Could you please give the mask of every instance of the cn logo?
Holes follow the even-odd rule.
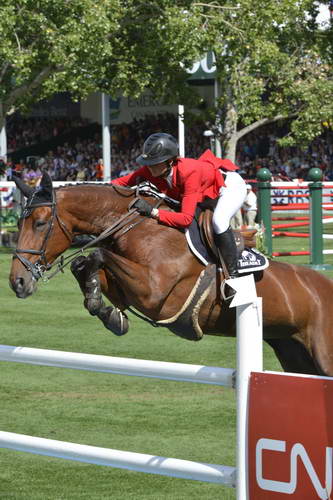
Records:
[[[256,448],[256,479],[257,483],[261,489],[290,495],[294,493],[298,484],[297,467],[299,462],[298,457],[302,462],[310,479],[319,499],[328,500],[332,491],[332,468],[333,448],[326,446],[325,467],[325,486],[322,485],[307,453],[304,447],[301,443],[296,443],[291,447],[290,455],[286,457],[290,464],[290,481],[286,482],[263,478],[263,452],[267,450],[271,452],[286,452],[286,441],[262,438],[257,441]]]

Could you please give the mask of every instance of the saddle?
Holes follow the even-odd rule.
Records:
[[[198,218],[198,222],[200,233],[201,238],[210,253],[211,252],[218,259],[218,254],[216,246],[214,242],[214,236],[212,226],[212,221],[213,213],[210,208],[205,208],[200,214]],[[233,230],[234,235],[236,243],[238,254],[239,256],[245,248],[254,248],[256,245],[256,240],[255,236],[257,232],[256,228],[251,230]]]

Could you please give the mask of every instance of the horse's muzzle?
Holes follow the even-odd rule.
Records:
[[[29,276],[27,280],[24,276],[20,276],[13,278],[11,277],[9,281],[10,286],[18,298],[22,298],[23,299],[28,297],[34,293],[36,289],[37,284],[36,280],[35,280]]]

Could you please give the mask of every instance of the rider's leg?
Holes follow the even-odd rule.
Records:
[[[240,175],[235,172],[228,172],[226,175],[225,186],[221,188],[218,201],[213,216],[213,221],[214,238],[220,257],[222,257],[231,279],[238,276],[237,264],[238,260],[236,243],[234,237],[233,232],[230,226],[230,220],[233,216],[241,207],[244,202],[246,195],[246,184]],[[234,296],[233,290],[229,289],[227,292],[228,297]]]
[[[237,248],[232,228],[228,226],[227,230],[222,233],[218,234],[214,234],[214,240],[220,257],[222,257],[228,271],[230,278],[238,277],[238,272],[237,265],[238,261]]]

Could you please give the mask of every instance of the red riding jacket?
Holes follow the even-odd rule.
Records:
[[[219,193],[220,187],[224,186],[224,179],[219,169],[228,170],[235,170],[239,168],[229,160],[217,158],[210,150],[206,150],[204,154],[197,160],[189,158],[179,158],[172,168],[172,186],[170,186],[166,179],[152,176],[147,166],[142,167],[132,173],[114,180],[112,183],[123,186],[132,186],[136,185],[143,180],[148,180],[157,187],[160,192],[164,193],[168,196],[181,202],[181,208],[179,212],[173,212],[166,210],[159,210],[158,220],[162,223],[166,225],[179,228],[183,228],[190,225],[194,216],[197,203],[202,201],[205,197],[216,198]]]

